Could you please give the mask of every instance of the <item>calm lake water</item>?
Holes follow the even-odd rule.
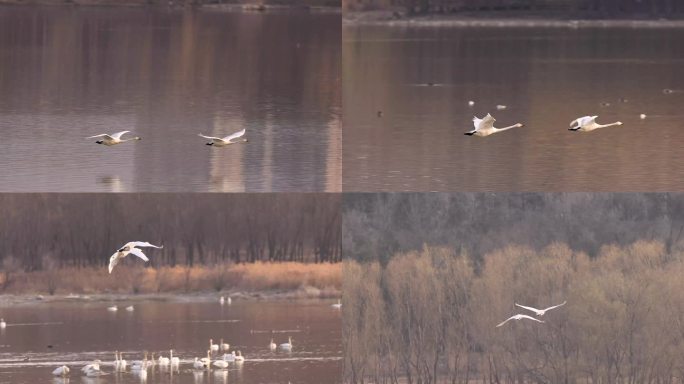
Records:
[[[441,28],[409,28],[344,26],[343,31],[343,89],[344,123],[343,190],[348,191],[539,191],[663,191],[684,190],[684,29],[643,29]],[[472,115],[481,117],[489,112],[495,117],[497,128],[521,122],[526,126],[484,138],[464,136],[464,132],[472,129]],[[568,132],[569,122],[584,115],[599,115],[598,123],[622,121],[624,125],[587,133]],[[674,93],[664,94],[663,89],[673,89]],[[498,104],[508,107],[504,110],[495,109]]]
[[[151,191],[340,191],[341,178],[341,97],[340,84],[341,42],[341,14],[296,12],[243,13],[206,9],[198,10],[97,7],[0,7],[0,144],[0,191],[95,191],[116,192]],[[198,133],[221,137],[246,128],[248,143],[220,148],[208,147]],[[110,147],[98,145],[87,136],[128,130],[143,140]]]
[[[135,309],[132,313],[123,308],[132,303],[118,302],[119,310],[111,313],[105,308],[112,303],[57,303],[29,305],[0,309],[0,313],[8,322],[7,328],[0,333],[0,383],[141,383],[309,383],[313,384],[341,382],[342,354],[340,311],[332,308],[329,301],[315,300],[286,302],[248,302],[234,301],[232,305],[221,306],[217,302],[205,303],[155,302],[151,301],[134,303]],[[191,368],[195,357],[205,357],[210,337],[218,344],[221,337],[234,349],[242,351],[246,361],[241,365],[232,364],[227,370],[196,371]],[[130,364],[135,360],[142,360],[144,350],[168,357],[170,348],[174,348],[174,355],[182,359],[178,370],[161,369],[159,365],[149,370],[145,381],[130,371]],[[94,359],[103,361],[101,368],[107,375],[96,378],[85,378],[79,369]],[[115,350],[123,351],[129,366],[126,372],[115,373],[112,365]],[[292,352],[270,351],[268,346],[272,336],[278,345],[287,341],[289,335],[294,339]],[[53,379],[51,371],[63,364],[69,366],[71,370],[68,380]],[[30,356],[30,362],[22,361],[25,356]]]

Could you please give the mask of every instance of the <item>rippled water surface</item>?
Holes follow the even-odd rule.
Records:
[[[187,303],[146,301],[133,303],[118,302],[119,310],[114,313],[106,309],[111,303],[47,303],[0,308],[0,315],[8,321],[8,327],[0,332],[0,383],[156,383],[341,383],[342,351],[340,312],[330,306],[330,302],[317,300],[286,302],[249,302],[233,301],[232,305],[221,306],[216,302]],[[195,370],[191,367],[195,357],[205,357],[210,337],[217,344],[221,338],[231,345],[231,350],[240,350],[245,357],[243,365],[231,364],[228,369]],[[124,372],[115,372],[113,364],[115,350],[122,351],[130,366],[132,361],[142,359],[144,351],[167,357],[171,348],[182,360],[177,370],[156,366],[149,369],[145,379],[132,372],[130,367]],[[104,375],[96,378],[85,378],[79,369],[94,359],[101,359]],[[269,344],[271,337],[279,344],[287,341],[288,335],[294,339],[292,352],[270,351]],[[72,369],[68,378],[54,378],[50,373],[64,363]],[[130,312],[123,308],[134,304],[134,311]]]
[[[105,191],[109,192],[162,191],[339,191],[341,166],[340,99],[341,21],[339,14],[296,12],[243,13],[213,10],[99,7],[33,7],[0,7],[0,191]],[[221,137],[246,128],[248,143],[219,148],[208,147],[198,133]],[[109,147],[98,145],[87,136],[128,130],[143,140]]]
[[[635,29],[454,28],[401,28],[345,26],[343,30],[343,78],[344,130],[343,187],[344,191],[635,191],[684,190],[684,29]],[[463,132],[472,129],[472,115],[481,117],[489,112],[495,117],[497,128],[521,122],[526,126],[484,138],[464,136]],[[624,125],[586,133],[568,132],[569,122],[584,115],[599,115],[598,123],[622,121]]]

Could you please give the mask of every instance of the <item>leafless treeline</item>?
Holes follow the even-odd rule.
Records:
[[[565,243],[572,249],[585,252],[591,257],[595,256],[604,244],[627,245],[639,240],[661,240],[667,252],[680,249],[684,244],[684,194],[644,193],[505,193],[498,194],[478,193],[391,194],[345,194],[343,206],[343,247],[346,257],[358,260],[387,262],[394,253],[421,249],[424,244],[447,246],[469,254],[476,264],[480,263],[484,254],[511,244],[525,245],[537,250],[556,242]]]
[[[644,241],[625,246],[605,245],[593,259],[558,242],[539,250],[521,246],[507,246],[487,254],[481,267],[477,270],[466,253],[449,248],[429,248],[395,256],[384,267],[375,262],[346,261],[344,276],[343,328],[345,344],[345,382],[353,383],[682,383],[684,374],[684,253],[677,251],[667,252],[663,242]],[[567,305],[544,315],[544,324],[528,321],[512,321],[498,329],[497,324],[512,315],[526,312],[514,306],[515,302],[541,308],[567,300]]]
[[[219,262],[289,261],[312,262],[333,262],[341,259],[340,227],[341,223],[340,195],[331,194],[25,194],[0,194],[0,249],[3,269],[21,269],[29,271],[66,266],[104,266],[117,247],[129,241],[141,240],[164,244],[164,249],[154,251],[154,256],[150,257],[152,266],[208,264]]]
[[[684,7],[679,0],[343,0],[343,8],[350,10],[368,10],[392,8],[402,8],[409,14],[447,13],[464,12],[497,12],[500,16],[502,11],[507,11],[512,15],[526,11],[554,13],[565,17],[580,14],[591,17],[612,17],[630,15],[672,15],[684,12]]]

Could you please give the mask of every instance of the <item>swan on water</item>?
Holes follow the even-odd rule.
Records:
[[[468,105],[469,107],[473,107],[475,104],[475,102],[471,100],[469,102],[468,100]]]
[[[63,366],[58,367],[54,370],[52,372],[53,375],[58,376],[67,376],[70,370],[66,365],[61,365]]]
[[[0,329],[5,329],[7,325],[4,319],[5,318],[0,318]]]
[[[241,351],[237,351],[237,355],[235,357],[235,361],[236,363],[240,363],[244,362],[245,359],[244,358],[242,355]]]
[[[342,305],[341,301],[342,300],[338,299],[337,303],[332,304],[331,307],[332,307],[336,309],[341,309]]]
[[[473,118],[474,129],[463,134],[471,136],[473,135],[481,137],[485,137],[490,135],[496,133],[510,129],[524,126],[520,123],[518,123],[507,127],[501,128],[496,128],[492,125],[497,121],[490,115],[492,114],[488,114],[481,119],[474,117]]]
[[[287,343],[283,343],[279,345],[279,348],[283,350],[290,351],[292,348],[292,338],[290,337],[288,337],[288,341]]]
[[[213,366],[218,368],[223,369],[227,368],[229,364],[226,361],[222,360],[216,360],[212,362],[212,364]]]
[[[164,246],[158,246],[151,244],[147,242],[137,241],[132,241],[134,242],[129,242],[119,249],[110,258],[108,269],[110,274],[115,266],[124,258],[130,254],[132,254],[140,258],[146,262],[150,261],[145,254],[141,250],[135,247],[152,247],[161,249]]]
[[[129,306],[125,308],[127,312],[128,311],[130,312],[134,311],[134,306],[132,305],[130,306]]]
[[[219,350],[219,345],[217,344],[213,344],[213,339],[210,339],[209,342],[210,351],[214,352]]]
[[[174,357],[173,354],[173,349],[171,349],[170,352],[170,363],[173,365],[178,365],[180,364],[180,360],[179,357]]]
[[[278,347],[277,346],[272,338],[269,345],[269,349],[273,351],[274,350]]]
[[[532,307],[520,305],[520,304],[515,303],[515,305],[521,308],[523,308],[533,312],[538,316],[542,316],[548,311],[562,306],[566,304],[565,300],[563,303],[543,309],[537,309]]]
[[[195,357],[193,365],[193,368],[197,370],[200,370],[205,368],[205,364],[202,362],[196,357]]]
[[[127,139],[122,139],[121,136],[131,131],[123,131],[112,134],[101,134],[88,137],[86,139],[97,138],[102,138],[94,143],[110,146],[119,144],[130,141],[137,141],[142,139],[139,137],[135,137]]]
[[[199,136],[213,141],[206,143],[206,145],[214,146],[219,147],[227,146],[227,145],[239,143],[248,142],[248,139],[239,139],[245,135],[246,130],[244,129],[234,133],[230,135],[223,138],[207,136],[200,133]]]
[[[537,322],[544,323],[544,321],[539,320],[530,316],[519,314],[515,314],[517,315],[512,316],[506,320],[497,325],[496,327],[499,327],[511,320],[515,320],[528,319],[533,320]]]
[[[640,119],[646,119],[647,115],[642,113],[642,114],[639,115]]]
[[[220,343],[219,344],[221,351],[228,351],[230,348],[230,344],[226,343],[225,344],[223,339],[220,339]]]

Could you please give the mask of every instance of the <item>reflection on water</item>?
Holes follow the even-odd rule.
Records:
[[[1,7],[0,12],[0,104],[0,191],[339,191],[341,182],[340,15],[299,12],[247,13],[199,10],[27,7]],[[245,127],[249,143],[221,148],[207,147],[198,132],[222,137]],[[87,136],[128,130],[143,140],[110,147],[98,145]],[[117,183],[101,182],[107,177],[117,177]]]
[[[400,28],[345,26],[343,30],[344,112],[344,191],[452,190],[489,191],[539,190],[562,191],[646,190],[651,191],[680,190],[684,188],[684,155],[680,143],[684,142],[683,118],[684,93],[668,92],[663,89],[684,89],[684,30],[577,29],[503,28]],[[526,126],[485,138],[463,136],[463,132],[472,129],[472,115],[481,116],[491,113],[497,120],[497,127],[523,122]],[[623,126],[582,134],[567,131],[570,121],[585,115],[598,115],[600,124],[622,120]],[[496,105],[506,105],[505,109],[497,110]]]
[[[13,383],[28,383],[45,382],[51,379],[53,383],[82,382],[95,383],[227,383],[341,383],[341,351],[342,347],[339,311],[331,309],[329,302],[315,300],[290,302],[235,302],[230,306],[221,306],[217,303],[135,302],[135,311],[107,312],[105,303],[48,303],[2,308],[1,313],[8,322],[8,326],[0,336],[0,377]],[[193,370],[194,357],[205,357],[210,338],[217,344],[221,338],[245,356],[244,364],[232,363],[225,369]],[[171,347],[182,362],[178,367],[165,367],[156,365],[143,374],[131,370],[132,362],[142,359],[145,351],[168,357]],[[103,377],[84,377],[79,368],[100,358]],[[294,349],[290,352],[270,351],[269,344],[271,337],[278,343],[286,342],[288,336],[292,336]],[[113,365],[115,351],[120,351],[129,365],[125,372],[117,372]],[[52,370],[64,364],[72,369],[68,378],[52,378]],[[222,354],[214,354],[211,359],[218,359]]]

